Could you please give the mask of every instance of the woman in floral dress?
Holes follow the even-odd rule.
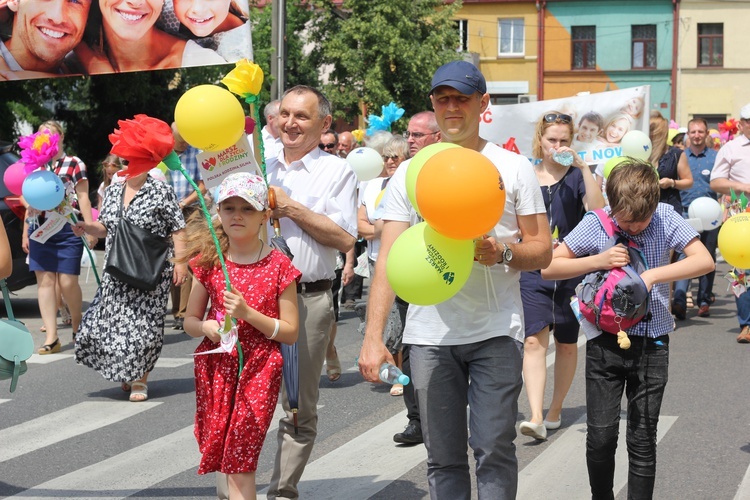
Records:
[[[145,401],[148,397],[147,379],[161,352],[164,334],[164,315],[169,295],[170,285],[182,283],[187,278],[187,266],[183,264],[174,265],[169,259],[182,255],[185,222],[172,187],[144,173],[128,179],[124,182],[110,185],[97,221],[77,224],[76,230],[105,238],[105,263],[121,217],[143,228],[171,240],[167,262],[161,274],[161,279],[154,291],[145,291],[118,280],[105,271],[99,288],[90,306],[84,315],[76,338],[75,353],[77,362],[92,368],[101,374],[105,379],[122,383],[123,390],[130,391],[130,402]]]

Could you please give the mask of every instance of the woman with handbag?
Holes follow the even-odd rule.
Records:
[[[84,232],[105,238],[105,266],[100,286],[89,308],[83,316],[75,347],[76,361],[99,372],[105,379],[122,383],[123,390],[130,391],[130,401],[139,402],[148,399],[147,378],[159,357],[163,345],[164,319],[171,284],[179,284],[187,279],[187,264],[172,264],[171,259],[183,255],[185,221],[171,186],[144,173],[127,179],[126,182],[110,184],[97,221],[90,223],[79,222],[73,230],[80,236]]]

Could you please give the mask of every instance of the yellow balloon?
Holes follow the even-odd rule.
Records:
[[[718,239],[718,246],[726,262],[736,268],[743,269],[750,269],[750,213],[743,212],[733,216],[723,223],[719,232]]]
[[[423,222],[409,228],[396,239],[388,255],[386,267],[388,281],[397,295],[411,304],[422,305],[433,305],[447,300],[456,294],[464,285],[468,279],[473,267],[474,244],[472,240],[456,240],[442,235]]]
[[[228,148],[236,143],[244,132],[245,118],[242,106],[235,96],[227,90],[215,85],[200,85],[190,89],[181,96],[175,108],[175,120],[177,128],[182,138],[195,148],[206,151],[220,151]]]
[[[604,179],[608,179],[609,176],[614,168],[622,162],[628,159],[620,155],[615,157],[611,158],[605,162],[603,170]]]

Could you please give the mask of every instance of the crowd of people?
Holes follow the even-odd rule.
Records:
[[[148,376],[160,355],[170,294],[175,328],[202,340],[196,351],[196,436],[202,456],[199,474],[216,472],[219,498],[254,498],[257,461],[278,399],[286,412],[276,431],[278,446],[267,498],[299,498],[298,488],[317,436],[319,381],[323,368],[332,383],[342,375],[335,343],[339,304],[366,306],[353,269],[367,267],[370,281],[358,368],[366,381],[377,382],[384,361],[400,367],[413,383],[393,386],[390,394],[403,397],[408,421],[392,440],[406,445],[424,444],[428,454],[428,480],[432,498],[470,498],[472,487],[467,445],[474,451],[479,498],[515,498],[519,476],[514,443],[518,432],[541,442],[562,424],[561,413],[576,370],[579,332],[586,334],[587,461],[593,498],[611,498],[621,397],[626,393],[628,418],[629,497],[649,499],[654,489],[656,424],[667,379],[670,333],[686,316],[690,279],[698,277],[698,317],[710,316],[718,228],[698,234],[687,222],[687,207],[695,198],[750,191],[750,157],[744,147],[750,139],[750,104],[740,110],[740,124],[746,132],[716,152],[706,144],[708,125],[698,117],[688,123],[684,150],[667,144],[667,123],[660,115],[650,117],[654,154],[646,161],[629,158],[612,170],[604,186],[573,146],[601,137],[620,141],[618,123],[589,112],[578,120],[563,110],[550,110],[539,117],[532,142],[536,164],[479,136],[479,117],[490,104],[484,77],[471,63],[457,61],[439,67],[433,77],[429,97],[434,110],[413,114],[403,134],[378,133],[364,141],[381,155],[384,169],[378,178],[360,184],[344,158],[359,145],[352,133],[333,131],[331,102],[317,89],[299,84],[265,107],[262,133],[267,179],[243,172],[226,177],[216,192],[214,226],[231,286],[227,289],[224,270],[193,191],[182,176],[145,173],[128,177],[126,162],[111,155],[102,160],[97,218],[91,209],[85,163],[60,149],[54,170],[71,188],[81,220],[43,243],[29,237],[46,216],[27,207],[25,246],[39,281],[39,303],[46,332],[40,355],[60,351],[56,314],[63,303],[70,311],[76,360],[121,386],[133,403],[148,400]],[[394,294],[386,276],[386,261],[397,237],[421,219],[406,193],[406,172],[414,154],[436,142],[449,142],[481,153],[498,169],[507,198],[501,220],[474,244],[474,264],[466,285],[452,298],[431,306],[410,305]],[[627,265],[629,253],[622,245],[608,246],[609,237],[592,210],[603,210],[621,236],[641,249],[649,268],[641,277],[651,296],[649,317],[626,330],[633,347],[623,350],[614,334],[577,317],[570,305],[583,274]],[[140,289],[104,271],[100,286],[85,312],[77,279],[84,246],[105,238],[105,262],[123,221],[140,226],[168,242],[168,257],[155,290]],[[299,395],[295,405],[283,385],[281,344],[298,345]],[[173,123],[176,153],[203,193],[194,149],[183,141]],[[272,247],[261,236],[270,219],[278,220],[293,258]],[[556,342],[553,397],[545,416],[546,355],[552,333]],[[750,297],[738,295],[739,343],[750,343]],[[518,398],[524,385],[532,412],[517,428]],[[214,355],[228,333],[224,316],[233,318],[234,343],[224,355]],[[642,103],[632,102],[621,113],[642,113]],[[496,299],[489,305],[488,274]],[[43,124],[64,137],[60,124]],[[568,153],[571,165],[558,160]]]

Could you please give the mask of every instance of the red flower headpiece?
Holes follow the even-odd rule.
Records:
[[[128,161],[127,169],[122,172],[126,178],[136,176],[149,171],[170,154],[174,147],[174,139],[170,125],[163,121],[143,114],[138,114],[132,119],[118,121],[119,129],[115,129],[113,133],[109,135],[109,140],[113,145],[110,152]]]

